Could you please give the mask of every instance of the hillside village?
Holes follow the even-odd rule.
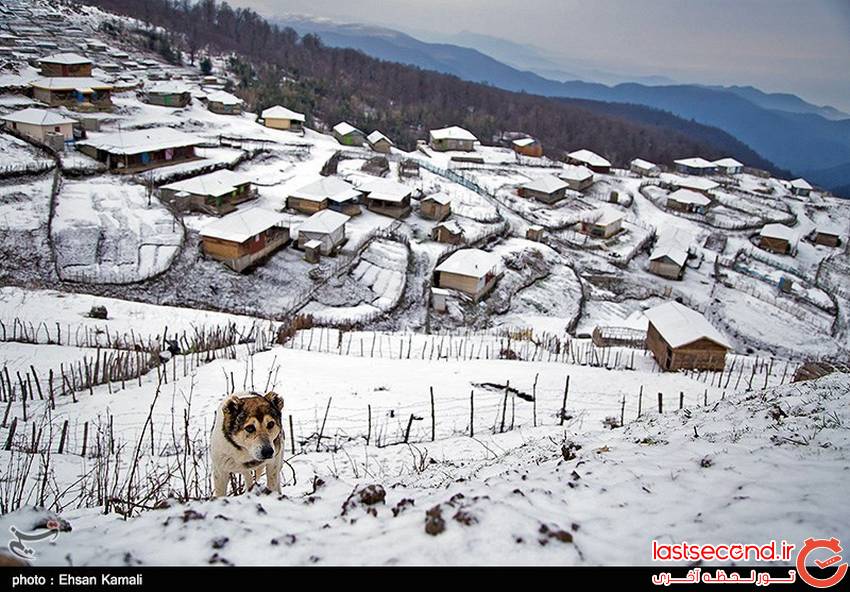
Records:
[[[4,479],[26,489],[38,471],[24,473],[19,460],[46,447],[57,452],[50,471],[58,492],[102,446],[128,461],[134,451],[153,475],[172,462],[195,462],[195,481],[183,475],[184,499],[204,498],[201,449],[170,442],[175,416],[187,438],[204,439],[212,413],[225,390],[279,386],[287,399],[293,463],[308,475],[318,473],[360,437],[370,446],[445,439],[443,446],[476,429],[504,436],[511,455],[529,454],[509,431],[519,426],[608,432],[644,415],[706,407],[746,390],[775,388],[846,359],[850,344],[850,204],[800,179],[780,179],[731,158],[710,161],[689,153],[672,162],[650,162],[637,153],[629,163],[614,163],[582,146],[558,156],[519,129],[483,138],[449,120],[441,129],[424,130],[416,150],[404,152],[381,130],[359,129],[351,122],[323,121],[285,105],[255,105],[242,99],[225,55],[199,54],[195,64],[173,65],[143,45],[141,35],[112,36],[106,23],[121,21],[128,31],[143,24],[93,8],[40,1],[1,0],[0,5],[0,111],[3,151],[0,167],[0,300],[2,429]],[[100,507],[133,515],[132,503],[105,500],[93,475],[72,500],[57,494],[53,510]],[[51,492],[0,495],[4,514]],[[349,457],[335,478],[371,475]],[[172,483],[149,493],[142,506],[176,494]],[[387,476],[407,460],[385,459]],[[486,398],[470,409],[470,389]]]

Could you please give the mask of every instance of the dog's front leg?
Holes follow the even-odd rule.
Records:
[[[282,467],[282,463],[280,459],[280,454],[276,459],[266,465],[267,485],[269,489],[279,494],[281,493],[281,487],[280,476]]]
[[[229,479],[229,472],[220,470],[214,470],[213,475],[214,497],[224,497],[227,492],[227,487]]]
[[[256,482],[253,470],[247,470],[241,472],[242,477],[244,482],[245,492],[247,492],[252,489]]]

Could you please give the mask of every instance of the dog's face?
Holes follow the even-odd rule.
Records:
[[[223,404],[223,427],[225,434],[231,442],[247,452],[255,461],[264,461],[272,458],[278,453],[281,446],[281,411],[283,407],[283,400],[277,393],[270,392],[263,396],[244,397],[232,396]]]

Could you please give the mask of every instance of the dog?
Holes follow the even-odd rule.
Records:
[[[283,400],[276,392],[269,392],[265,395],[251,392],[232,394],[222,402],[216,414],[210,444],[210,454],[213,473],[214,497],[226,496],[230,474],[241,474],[247,491],[256,483],[265,471],[267,487],[280,494],[280,473],[282,468],[284,435],[281,420]]]

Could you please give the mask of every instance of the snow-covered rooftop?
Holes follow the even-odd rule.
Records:
[[[261,208],[251,208],[243,210],[239,210],[207,224],[200,230],[200,236],[214,238],[238,243],[242,243],[271,228],[280,225],[283,219],[281,214]]]
[[[704,315],[677,302],[671,301],[646,310],[644,314],[668,344],[673,348],[681,347],[702,339],[707,339],[727,348],[731,349],[731,344],[719,331],[708,322]]]
[[[55,112],[37,108],[26,108],[26,109],[8,114],[1,118],[5,121],[32,125],[53,126],[71,123],[75,123],[75,120]]]
[[[572,181],[581,182],[593,177],[593,171],[582,165],[565,165],[563,169],[558,172],[558,176],[563,179]]]
[[[655,247],[650,255],[649,260],[651,261],[666,257],[681,267],[687,260],[690,248],[693,238],[690,234],[679,228],[674,227],[669,229],[662,229],[657,240]]]
[[[433,194],[429,195],[423,198],[422,201],[433,201],[441,205],[446,205],[452,202],[450,195],[440,192]]]
[[[387,141],[390,145],[394,145],[392,141],[386,136],[377,129],[369,134],[366,138],[370,145],[372,145],[382,140]]]
[[[279,105],[278,105],[262,110],[261,117],[264,119],[281,119],[304,122],[305,120],[305,115],[294,111]]]
[[[344,121],[339,123],[334,126],[332,131],[337,134],[344,136],[348,135],[352,133],[362,133],[359,129],[348,123]]]
[[[512,141],[513,145],[521,147],[529,146],[537,143],[537,139],[530,137],[526,137],[524,138],[520,138]]]
[[[651,170],[657,168],[657,165],[649,161],[640,158],[636,158],[632,160],[630,164],[636,167],[646,170]]]
[[[699,206],[707,206],[711,201],[708,197],[701,193],[684,188],[680,188],[668,195],[668,200],[673,200],[682,203],[691,204]]]
[[[164,81],[153,85],[145,90],[149,94],[158,94],[162,95],[175,94],[181,94],[190,93],[192,89],[188,84],[177,81]]]
[[[76,53],[57,53],[40,59],[40,63],[46,63],[68,65],[92,64],[92,61],[85,57]]]
[[[123,131],[92,137],[84,141],[78,142],[78,145],[86,145],[115,154],[135,154],[180,147],[193,146],[202,142],[198,138],[172,128],[163,127],[138,130]]]
[[[720,159],[713,162],[714,165],[720,167],[724,168],[728,168],[743,167],[743,163],[742,163],[731,157]]]
[[[796,231],[792,228],[783,224],[775,223],[767,224],[760,229],[760,236],[767,238],[771,238],[785,240],[793,243],[796,239]]]
[[[290,195],[298,199],[320,202],[326,199],[330,199],[334,201],[346,201],[357,197],[361,194],[351,184],[342,179],[335,177],[323,177],[318,180],[294,191]]]
[[[451,126],[443,128],[430,130],[430,136],[436,140],[449,140],[472,141],[477,141],[477,137],[469,131],[459,126]]]
[[[592,151],[585,149],[581,149],[569,153],[568,157],[574,160],[585,163],[590,166],[599,167],[609,167],[612,165],[608,160]]]
[[[689,189],[693,189],[699,191],[707,191],[715,189],[719,187],[719,183],[710,179],[703,177],[684,176],[668,173],[662,173],[660,178],[664,182],[669,183],[677,187]]]
[[[814,187],[803,178],[798,178],[790,181],[790,186],[797,189],[806,189],[810,190]]]
[[[409,187],[389,179],[378,178],[370,181],[358,187],[359,190],[368,194],[370,198],[385,201],[400,202],[411,194],[413,190]]]
[[[450,273],[478,278],[483,277],[489,273],[497,271],[501,260],[498,255],[478,249],[462,249],[455,252],[442,263],[436,267],[435,271]]]
[[[610,207],[604,207],[599,211],[598,216],[593,223],[602,226],[607,226],[623,219],[623,214],[619,211]]]
[[[240,105],[244,103],[244,101],[232,94],[222,90],[220,90],[207,94],[206,98],[208,102],[213,102],[225,105]]]
[[[554,193],[562,190],[568,187],[567,183],[554,175],[546,175],[522,184],[521,187],[525,189],[548,194]]]
[[[111,90],[114,85],[92,77],[42,77],[31,81],[30,85],[37,88],[49,90],[69,90],[84,89]]]
[[[246,176],[227,169],[223,169],[162,186],[161,188],[171,190],[177,192],[186,192],[195,195],[200,195],[217,197],[230,193],[238,187],[250,182]]]
[[[715,164],[701,157],[692,157],[690,158],[678,159],[674,161],[675,164],[690,168],[701,169],[709,169],[716,168]]]
[[[325,209],[313,214],[304,222],[299,227],[299,232],[309,232],[330,234],[346,224],[350,220],[350,216],[331,210]]]

